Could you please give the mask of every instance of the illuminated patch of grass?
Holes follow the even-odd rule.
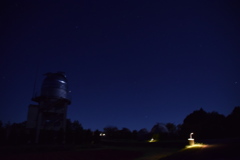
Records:
[[[201,148],[209,146],[208,145],[200,143],[196,143],[193,145],[188,145],[184,148],[186,149],[193,148]]]

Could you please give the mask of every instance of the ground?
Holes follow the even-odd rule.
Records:
[[[150,143],[128,144],[122,144],[120,143],[83,146],[59,145],[40,145],[30,146],[32,145],[24,146],[0,146],[0,159],[3,160],[33,160],[31,159],[40,160],[102,160],[166,160],[170,160],[183,159],[188,160],[193,159],[198,160],[207,159],[216,160],[220,159],[235,160],[240,159],[239,151],[240,145],[239,140],[227,140],[219,142],[206,141],[203,146],[195,147],[191,148],[187,148],[181,145],[176,145],[176,143],[164,144],[155,143],[149,144]]]

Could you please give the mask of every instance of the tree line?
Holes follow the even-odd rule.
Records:
[[[127,128],[118,129],[116,126],[109,126],[105,127],[102,131],[97,130],[93,131],[89,129],[84,129],[79,121],[72,121],[69,119],[67,119],[66,130],[60,129],[59,131],[43,130],[40,131],[40,137],[39,142],[43,144],[84,144],[101,143],[101,141],[113,140],[138,141],[156,141],[169,140],[184,139],[188,138],[190,133],[193,132],[195,138],[200,139],[208,139],[231,138],[240,137],[240,130],[239,126],[240,122],[240,106],[234,108],[232,112],[227,116],[225,116],[216,112],[206,112],[201,108],[192,112],[191,114],[187,115],[182,124],[176,125],[172,123],[162,124],[164,123],[156,123],[149,132],[145,127],[139,130],[134,130],[132,131]],[[26,130],[26,122],[18,123],[9,123],[3,124],[0,120],[0,144],[30,144],[34,143],[35,135],[35,130]]]

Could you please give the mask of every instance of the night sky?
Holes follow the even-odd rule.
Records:
[[[109,125],[120,128],[125,127],[131,130],[145,128],[150,129],[157,123],[168,123],[181,124],[187,115],[201,108],[208,112],[215,111],[226,116],[232,112],[233,108],[240,105],[240,13],[238,1],[226,0],[191,0],[187,1],[177,0],[116,0],[106,1],[102,0],[56,1],[36,1],[6,0],[0,4],[0,41],[0,120],[5,123],[24,122],[27,118],[28,104],[36,104],[31,101],[34,90],[34,83],[37,78],[35,91],[39,93],[43,77],[43,73],[64,71],[68,78],[72,103],[69,107],[67,117],[72,120],[78,120],[85,129],[100,130]]]

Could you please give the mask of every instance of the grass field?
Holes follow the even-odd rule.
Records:
[[[32,159],[39,160],[41,159],[48,160],[105,160],[156,160],[176,152],[182,148],[181,145],[171,145],[171,143],[150,143],[152,144],[146,143],[126,143],[113,142],[109,143],[96,145],[77,145],[79,146],[71,145],[41,145],[9,146],[4,146],[0,147],[0,160],[11,160],[15,159],[22,160],[28,160]]]

